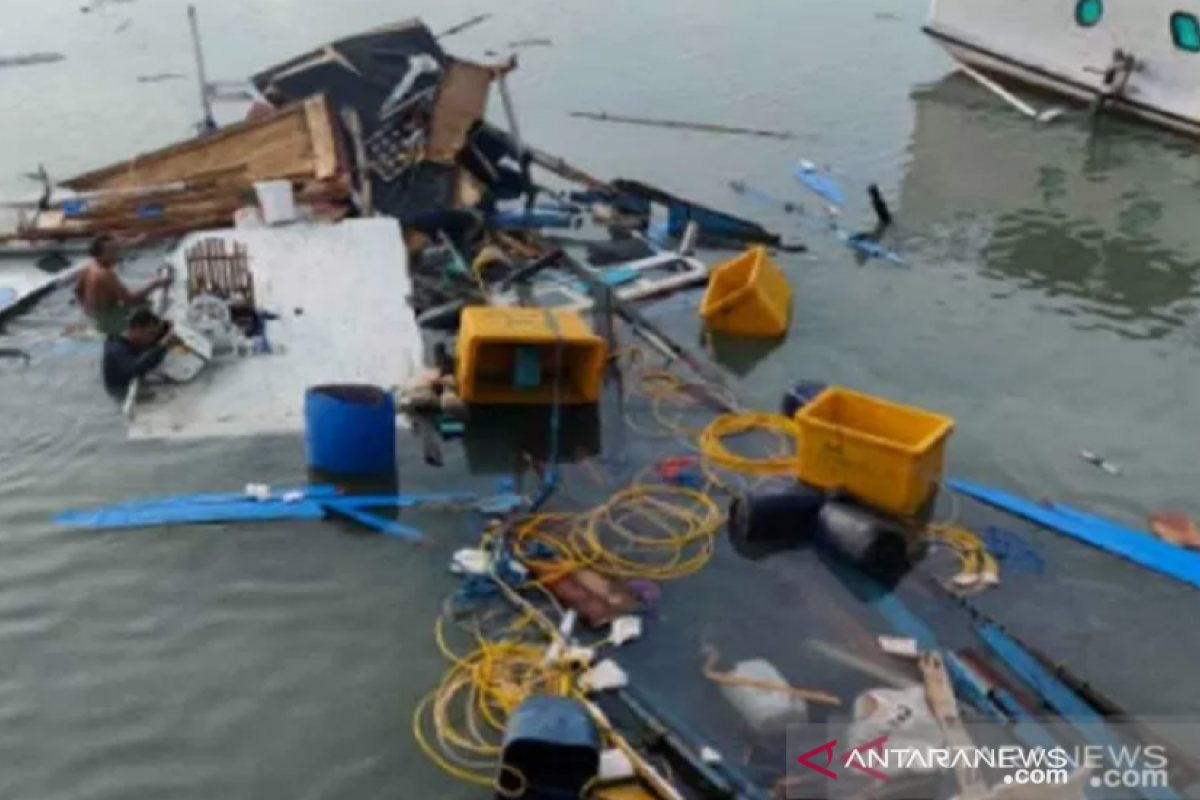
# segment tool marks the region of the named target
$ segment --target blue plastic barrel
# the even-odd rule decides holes
[[[323,385],[309,388],[305,397],[306,455],[309,467],[333,475],[360,476],[376,476],[392,474],[396,469],[396,410],[392,394],[378,387],[366,385]]]

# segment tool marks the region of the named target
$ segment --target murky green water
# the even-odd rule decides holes
[[[1147,511],[1168,507],[1195,511],[1194,398],[1200,391],[1200,334],[1194,213],[1200,169],[1189,144],[1114,124],[1097,138],[1071,118],[1039,128],[967,83],[946,79],[950,62],[919,33],[923,0],[657,4],[628,0],[571,7],[542,0],[506,3],[493,21],[450,42],[466,57],[526,36],[550,37],[554,47],[526,50],[513,85],[527,138],[600,174],[639,178],[786,227],[790,221],[741,202],[726,186],[734,178],[811,205],[787,169],[798,156],[832,165],[857,202],[848,221],[868,224],[864,187],[878,181],[898,214],[907,267],[862,263],[834,240],[805,233],[813,253],[784,260],[796,291],[795,323],[788,343],[744,368],[744,392],[773,407],[783,386],[800,377],[840,382],[947,412],[960,421],[952,449],[953,472],[1072,501],[1139,523]],[[299,441],[133,446],[100,389],[94,352],[44,359],[26,372],[0,364],[0,579],[0,758],[0,797],[46,800],[154,797],[304,798],[480,795],[441,776],[413,747],[408,729],[411,707],[443,669],[430,643],[430,623],[452,581],[440,575],[447,549],[419,550],[302,525],[100,535],[57,531],[46,520],[52,511],[123,497],[240,487],[246,481],[285,482],[303,474]],[[59,177],[179,138],[199,117],[190,80],[139,83],[138,76],[191,71],[183,4],[142,0],[81,13],[77,5],[22,2],[0,31],[0,53],[62,50],[65,63],[1,72],[0,186],[13,193],[30,189],[20,176],[42,162]],[[305,3],[294,0],[205,0],[199,3],[213,78],[233,78],[344,33],[421,12],[436,32],[483,9],[460,1],[401,7],[375,0]],[[570,110],[681,118],[797,131],[800,141],[780,142],[605,125],[569,118]],[[1123,477],[1109,477],[1076,456],[1085,447],[1122,465]],[[691,298],[669,301],[684,336],[696,334]],[[54,298],[37,316],[72,318],[63,298]],[[28,322],[16,332],[57,331],[59,325]],[[405,481],[432,484],[440,476],[413,471]]]

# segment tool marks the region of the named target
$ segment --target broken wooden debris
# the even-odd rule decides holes
[[[54,63],[65,60],[65,56],[58,53],[33,53],[29,54],[12,56],[0,56],[0,68],[4,68],[36,65]]]
[[[604,112],[587,112],[577,111],[570,113],[572,117],[594,121],[662,128],[689,130],[699,132],[719,134],[739,135],[786,140],[794,140],[800,137],[790,131],[777,131],[686,121],[615,115]]]
[[[159,185],[192,179],[197,174],[240,171],[240,185],[283,177],[308,177],[319,180],[333,178],[341,171],[342,161],[334,134],[332,112],[322,95],[275,111],[264,117],[232,125],[211,136],[196,138],[75,177],[61,183],[67,188],[83,191]]]
[[[442,39],[456,35],[476,26],[490,19],[494,15],[490,14],[481,14],[470,18],[448,29],[437,35],[437,39]]]

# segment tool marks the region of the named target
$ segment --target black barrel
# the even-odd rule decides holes
[[[728,532],[734,543],[755,544],[804,544],[810,539],[816,529],[819,513],[827,498],[824,491],[801,484],[793,484],[773,490],[742,495],[731,501],[728,517]]]
[[[887,580],[898,579],[911,569],[906,532],[902,524],[848,502],[840,500],[827,502],[818,514],[817,540],[826,551],[872,576]]]

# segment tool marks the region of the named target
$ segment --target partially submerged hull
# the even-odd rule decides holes
[[[1172,38],[1172,15],[1178,11],[1175,3],[1159,0],[1130,4],[1108,4],[1099,20],[1089,26],[1077,22],[1075,0],[1036,2],[1029,0],[934,0],[924,31],[960,63],[1084,103],[1091,103],[1105,92],[1105,73],[1113,64],[1114,50],[1119,47],[1138,61],[1124,88],[1111,96],[1105,108],[1190,136],[1200,136],[1200,90],[1192,79],[1200,62],[1200,54],[1178,46]]]

